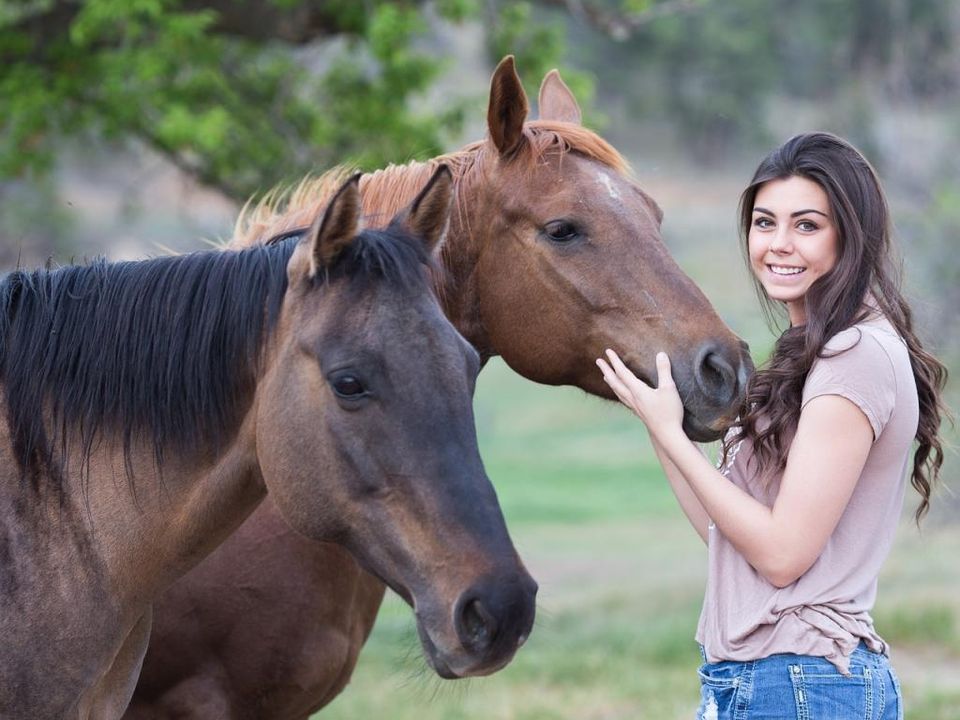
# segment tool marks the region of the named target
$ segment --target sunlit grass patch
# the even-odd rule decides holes
[[[690,716],[696,704],[697,682],[694,670],[699,659],[691,634],[691,623],[695,623],[695,609],[688,607],[665,622],[650,622],[628,598],[612,595],[585,612],[567,611],[541,618],[532,637],[507,670],[491,677],[461,682],[440,682],[423,670],[423,661],[415,654],[405,655],[415,637],[410,610],[392,595],[381,613],[375,633],[364,652],[363,666],[346,692],[321,715],[325,718],[383,717],[392,720],[446,720],[460,718],[556,720],[618,718],[658,719]]]
[[[937,645],[960,652],[960,635],[954,609],[945,605],[935,604],[933,605],[907,605],[888,608],[875,613],[875,626],[883,637],[894,646],[899,644],[912,645],[920,644]]]
[[[956,720],[960,715],[960,692],[934,692],[918,698],[913,697],[911,692],[905,691],[905,720]]]

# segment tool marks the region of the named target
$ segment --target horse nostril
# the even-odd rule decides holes
[[[495,619],[480,600],[475,599],[464,604],[460,619],[459,634],[464,645],[475,652],[483,651],[493,643],[496,636],[497,624]]]
[[[695,377],[697,385],[707,398],[719,405],[727,405],[733,401],[738,389],[738,379],[737,372],[727,359],[711,345],[707,345],[701,350],[695,368]]]

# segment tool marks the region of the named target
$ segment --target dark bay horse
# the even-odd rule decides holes
[[[384,230],[361,230],[358,179],[348,181],[302,237],[246,250],[8,274],[0,283],[0,509],[0,718],[120,718],[134,689],[150,632],[152,599],[232,532],[269,492],[276,511],[305,537],[338,542],[413,605],[428,662],[445,678],[491,673],[506,664],[532,628],[536,587],[517,557],[478,454],[471,402],[480,358],[444,317],[430,286],[431,255],[447,224],[452,192],[452,174],[442,166],[408,209]]]
[[[692,438],[703,440],[718,438],[742,392],[749,360],[741,343],[720,320],[704,296],[671,258],[660,239],[660,209],[632,178],[620,153],[582,125],[578,103],[555,71],[545,77],[539,95],[540,120],[527,123],[528,102],[509,57],[493,73],[488,113],[489,138],[431,162],[394,166],[361,178],[364,211],[375,222],[391,217],[441,161],[452,166],[456,184],[454,212],[442,252],[443,271],[436,285],[445,313],[485,360],[500,354],[513,369],[539,383],[575,385],[597,396],[614,399],[593,364],[606,346],[619,349],[640,378],[653,378],[655,352],[668,350],[685,403],[685,428]],[[236,534],[173,588],[158,605],[154,634],[129,718],[201,717],[303,719],[330,701],[345,687],[378,610],[385,588],[339,547],[314,545],[289,530],[267,499]],[[242,247],[302,226],[341,177],[343,170],[301,185],[280,213],[269,203],[244,213],[232,244]]]

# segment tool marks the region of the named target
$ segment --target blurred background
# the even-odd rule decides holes
[[[115,260],[194,250],[230,236],[239,208],[251,196],[346,161],[365,169],[430,157],[483,136],[489,75],[499,57],[512,52],[532,98],[546,70],[558,66],[593,126],[627,156],[640,183],[665,209],[664,238],[682,266],[762,361],[776,336],[760,314],[743,266],[735,223],[737,197],[763,154],[795,132],[823,129],[848,137],[878,168],[891,201],[907,289],[923,341],[957,373],[960,361],[960,4],[949,0],[447,0],[392,2],[377,0],[0,0],[0,271],[102,255]],[[494,360],[482,373],[475,400],[482,451],[518,547],[541,586],[538,628],[510,667],[488,679],[446,684],[429,676],[420,657],[410,612],[397,598],[388,598],[349,688],[321,714],[329,718],[560,719],[691,718],[697,703],[695,627],[705,579],[705,550],[676,507],[639,424],[626,411],[573,390],[535,386]],[[880,633],[890,640],[912,720],[958,720],[960,711],[960,498],[942,490],[920,532],[912,523],[910,494],[895,549],[884,571],[875,618]],[[956,488],[960,465],[953,449],[945,466],[945,483]],[[956,379],[947,387],[950,406],[960,408]]]

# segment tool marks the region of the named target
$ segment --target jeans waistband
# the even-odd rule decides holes
[[[861,641],[851,654],[850,659],[858,658],[861,662],[872,664],[887,662],[887,658],[884,654],[875,652],[869,649],[865,642]],[[703,663],[709,663],[704,646],[698,642],[699,652]],[[756,658],[753,660],[760,660],[765,658]],[[731,661],[735,663],[740,661]]]

